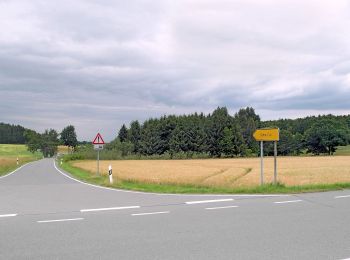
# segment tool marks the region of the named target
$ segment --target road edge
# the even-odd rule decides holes
[[[2,176],[0,176],[0,180],[1,179],[8,177],[13,174],[20,170],[21,169],[29,164],[33,163],[33,161],[29,162],[28,162],[22,165],[11,172],[6,174]]]

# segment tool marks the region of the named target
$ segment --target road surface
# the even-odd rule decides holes
[[[56,169],[52,159],[44,159],[27,165],[0,180],[0,245],[1,259],[345,259],[350,257],[350,190],[287,196],[211,195],[164,195],[122,191],[100,188],[78,182]]]

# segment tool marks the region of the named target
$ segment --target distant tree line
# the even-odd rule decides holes
[[[24,134],[28,129],[25,128],[19,125],[13,125],[2,123],[0,123],[0,143],[3,144],[25,144],[25,138]]]
[[[233,116],[230,115],[226,107],[219,107],[209,115],[194,113],[195,114],[177,116],[173,115],[168,116],[164,116],[158,119],[150,119],[141,124],[137,121],[133,121],[128,129],[125,124],[120,129],[116,139],[105,148],[112,150],[121,150],[123,155],[137,154],[150,156],[168,154],[172,157],[179,154],[183,154],[189,158],[196,154],[206,154],[211,157],[218,157],[227,156],[229,157],[250,155],[258,152],[258,146],[252,137],[253,133],[261,124],[260,117],[255,113],[254,109],[249,107],[240,110]]]
[[[162,156],[173,158],[214,157],[232,157],[255,156],[259,155],[259,144],[253,138],[254,131],[259,128],[272,127],[280,127],[280,140],[278,144],[278,155],[299,155],[303,153],[310,153],[315,155],[326,154],[332,155],[336,150],[338,146],[348,145],[350,141],[350,115],[342,116],[327,115],[293,119],[284,119],[268,121],[262,121],[253,108],[249,107],[240,109],[236,114],[230,115],[226,107],[219,107],[210,114],[196,113],[188,115],[172,115],[149,119],[142,123],[134,120],[129,126],[123,125],[112,142],[106,145],[106,149],[110,154],[115,152],[123,156],[137,156],[158,158]],[[0,143],[19,144],[26,143],[31,151],[41,150],[45,156],[51,156],[57,152],[57,146],[61,144],[70,147],[73,152],[78,144],[74,126],[67,126],[59,133],[53,129],[47,130],[41,134],[23,127],[19,126],[0,123]],[[264,146],[267,154],[273,154],[273,142],[266,142]],[[86,149],[92,149],[92,145],[88,145]]]
[[[41,151],[45,157],[50,157],[54,156],[57,152],[59,145],[64,145],[70,147],[74,150],[78,144],[77,137],[74,126],[70,125],[65,127],[60,134],[54,129],[46,130],[41,134],[31,130],[27,131],[24,133],[28,150],[32,152]]]
[[[255,156],[259,154],[259,145],[253,138],[254,131],[259,128],[270,127],[280,127],[280,140],[278,144],[279,155],[298,155],[302,153],[311,153],[316,155],[325,154],[333,154],[338,146],[350,144],[350,116],[337,116],[329,115],[296,119],[285,119],[270,121],[262,121],[253,108],[249,107],[241,109],[232,116],[228,112],[227,107],[219,107],[209,115],[193,113],[195,114],[177,116],[173,115],[147,120],[142,124],[137,121],[131,122],[130,126],[122,125],[117,136],[106,148],[110,150],[119,150],[123,156],[139,154],[145,156],[163,155],[168,154],[171,158],[181,154],[189,158],[195,155],[202,154],[211,157],[228,157]],[[273,154],[273,143],[265,142],[265,151],[269,154]]]
[[[58,145],[65,145],[73,151],[78,145],[77,137],[74,126],[70,125],[66,127],[59,133],[53,129],[45,130],[44,133],[37,133],[36,131],[28,129],[18,125],[13,125],[2,123],[0,123],[0,144],[27,144],[28,150],[32,152],[41,151],[45,157],[52,157],[57,151]]]

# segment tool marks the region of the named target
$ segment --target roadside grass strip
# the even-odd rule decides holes
[[[133,216],[142,216],[151,215],[164,214],[168,214],[171,212],[169,211],[165,211],[161,212],[154,212],[144,213],[140,213],[130,214]]]
[[[304,200],[291,200],[287,201],[283,201],[273,202],[276,204],[280,204],[295,203],[301,202]]]
[[[19,214],[2,214],[4,215],[0,215],[0,219],[1,218],[14,217],[18,215]]]
[[[117,207],[103,208],[87,209],[81,209],[80,212],[83,213],[90,212],[107,211],[117,210],[130,209],[137,209],[141,207],[139,206],[127,206],[123,207]]]
[[[336,196],[335,199],[346,198],[350,198],[350,195],[345,195],[341,196]]]
[[[73,166],[73,161],[64,161],[60,167],[72,176],[66,174],[58,169],[56,164],[54,161],[54,166],[59,173],[71,179],[82,184],[97,188],[109,190],[114,190],[126,192],[143,193],[151,193],[159,195],[174,195],[178,196],[184,194],[188,196],[208,196],[205,194],[209,194],[212,196],[235,196],[230,194],[239,194],[239,197],[246,193],[246,196],[257,196],[258,194],[261,196],[290,196],[290,194],[312,192],[321,192],[326,191],[350,189],[350,182],[339,182],[327,184],[310,184],[291,186],[287,186],[281,183],[273,184],[268,184],[249,187],[215,187],[202,185],[170,183],[159,183],[143,182],[138,180],[124,179],[119,176],[114,184],[110,184],[107,175],[97,176],[93,173]]]
[[[207,210],[211,210],[224,209],[233,208],[237,208],[240,206],[222,206],[224,207],[219,207],[205,208]]]
[[[212,200],[208,200],[194,201],[190,201],[184,203],[188,205],[199,204],[209,203],[224,202],[232,201],[235,199],[229,198],[231,199],[224,199]]]
[[[71,219],[63,219],[47,220],[37,221],[37,223],[48,223],[61,222],[76,221],[80,221],[85,219],[83,218],[73,218]]]

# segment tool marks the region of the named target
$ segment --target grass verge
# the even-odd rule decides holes
[[[132,180],[114,179],[115,183],[110,185],[108,177],[107,175],[97,176],[87,171],[72,166],[69,161],[65,161],[60,167],[74,177],[84,182],[107,187],[145,192],[164,193],[195,194],[287,194],[296,193],[317,192],[337,190],[346,189],[350,189],[350,183],[319,184],[295,186],[286,186],[280,183],[276,185],[270,184],[266,184],[262,186],[251,187],[229,188],[205,186],[170,184],[172,183],[161,184],[140,182]]]
[[[34,153],[34,154],[28,151],[26,146],[24,145],[6,144],[0,144],[0,176],[3,176],[13,171],[17,168],[29,162],[37,160],[41,158],[42,154],[38,152]],[[19,163],[17,166],[17,157],[19,159]]]

